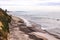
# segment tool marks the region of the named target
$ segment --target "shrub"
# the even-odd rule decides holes
[[[6,11],[3,10],[0,8],[0,20],[2,22],[2,25],[0,26],[0,28],[2,28],[2,29],[0,29],[0,39],[1,39],[1,37],[4,38],[2,40],[7,40],[7,36],[9,32],[9,23],[11,22],[11,16],[9,16]],[[3,26],[2,26],[3,25]]]

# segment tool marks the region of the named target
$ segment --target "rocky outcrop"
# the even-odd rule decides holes
[[[46,32],[42,30],[40,26],[37,25],[37,24],[30,21],[32,25],[32,27],[26,26],[26,24],[25,24],[23,19],[13,16],[12,15],[12,19],[10,24],[9,25],[10,34],[8,39],[11,40],[58,40],[58,39],[51,35],[50,35]],[[40,27],[40,28],[39,29],[39,27]]]

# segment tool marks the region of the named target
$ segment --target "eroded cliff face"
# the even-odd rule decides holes
[[[11,20],[11,16],[9,16],[6,12],[5,10],[4,12],[4,10],[0,8],[0,40],[7,40],[7,38],[9,31],[9,25],[7,24],[9,24]]]

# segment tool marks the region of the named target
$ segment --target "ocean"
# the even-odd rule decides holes
[[[55,25],[55,23],[60,25],[59,23],[60,21],[57,21],[58,18],[60,20],[60,13],[59,12],[34,12],[34,11],[12,11],[8,13],[16,16],[19,16],[31,21],[35,22],[36,24],[42,25],[45,28],[46,27],[50,28],[48,25],[50,25],[50,24]],[[53,28],[52,26],[51,28]],[[46,25],[47,25],[47,26]]]
[[[37,24],[42,26],[40,27],[44,30],[48,31],[50,34],[56,35],[58,36],[55,36],[60,38],[60,13],[58,12],[32,12],[20,11],[13,11],[12,13],[12,11],[7,14],[10,14],[16,16],[22,17]]]

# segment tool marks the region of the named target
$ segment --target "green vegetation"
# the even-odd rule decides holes
[[[0,23],[1,21],[0,26],[0,40],[7,40],[7,36],[9,32],[9,25],[8,25],[11,21],[11,16],[8,15],[6,11],[5,11],[0,8]],[[1,26],[1,24],[2,24],[2,25]]]

